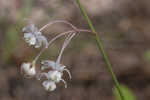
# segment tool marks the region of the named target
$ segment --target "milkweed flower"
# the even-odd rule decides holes
[[[45,70],[51,68],[52,70],[56,70],[62,73],[65,71],[67,72],[71,80],[71,75],[70,71],[66,68],[67,67],[62,64],[56,63],[55,61],[49,60],[43,60],[44,61],[41,61],[42,66],[43,65],[41,68],[41,70]]]
[[[35,45],[36,43],[36,39],[34,35],[33,34],[25,33],[24,36],[25,42],[26,42],[30,45]]]
[[[48,43],[46,37],[43,35],[42,34],[38,29],[39,28],[35,27],[35,25],[30,23],[30,24],[23,28],[22,31],[23,33],[24,31],[24,38],[26,43],[27,43],[31,46],[32,45],[36,48],[37,48],[41,47],[42,43],[45,44],[46,48],[48,45]]]
[[[25,75],[25,77],[32,77],[36,75],[35,62],[29,63],[31,62],[26,62],[28,63],[23,63],[21,66],[21,73]]]
[[[64,42],[59,55],[55,63],[55,61],[48,60],[44,60],[40,63],[42,64],[41,69],[43,71],[48,69],[52,69],[47,72],[44,72],[40,73],[40,74],[37,78],[39,81],[42,77],[46,77],[47,81],[45,82],[48,84],[47,82],[48,81],[52,82],[57,83],[61,81],[65,84],[65,88],[67,88],[67,84],[65,80],[62,79],[63,73],[65,71],[67,72],[71,80],[71,75],[69,70],[64,67],[67,67],[61,64],[60,63],[61,58],[64,50],[66,48],[70,41],[75,35],[74,31],[73,33],[70,33],[66,38]],[[46,89],[47,91],[47,88]]]
[[[56,85],[55,82],[47,80],[42,83],[42,84],[45,89],[46,90],[50,92],[50,91],[54,91],[56,89]]]
[[[46,77],[46,80],[49,81],[56,83],[59,83],[61,81],[65,84],[65,88],[67,88],[67,84],[65,80],[62,79],[62,75],[64,74],[58,71],[49,71],[48,73],[44,72],[39,74],[41,75],[37,76],[38,81],[39,80],[44,77]]]
[[[58,71],[49,71],[48,74],[48,78],[53,81],[57,83],[61,81],[62,79],[62,73]]]
[[[34,24],[30,23],[22,29],[22,31],[24,34],[24,36],[25,42],[29,44],[29,46],[34,46],[35,48],[39,48],[43,45],[46,47],[42,48],[38,55],[35,58],[32,63],[28,62],[21,65],[21,72],[27,77],[31,77],[36,76],[39,81],[42,78],[44,78],[44,82],[43,80],[42,84],[46,91],[54,91],[56,88],[56,84],[60,82],[63,82],[65,84],[65,88],[67,88],[67,84],[65,80],[63,78],[63,74],[65,70],[71,79],[71,74],[69,70],[64,65],[60,63],[62,56],[63,53],[65,49],[71,40],[77,33],[84,32],[89,32],[91,31],[77,29],[77,28],[70,23],[66,21],[60,21],[56,20],[58,21],[51,22],[45,25],[40,29],[37,28]],[[48,47],[52,42],[61,37],[66,35],[66,37],[59,54],[57,60],[55,61],[48,60],[44,60],[40,63],[42,64],[41,69],[41,73],[37,74],[36,75],[35,63],[41,55]],[[48,42],[46,37],[43,35],[41,31],[47,27],[56,23],[64,23],[70,25],[73,29],[73,30],[61,33],[53,38]]]
[[[50,68],[51,70],[50,69],[47,73],[45,72],[40,73],[39,77],[38,75],[37,78],[39,80],[44,77],[46,77],[47,80],[52,81],[56,83],[59,83],[61,81],[65,84],[65,88],[67,88],[67,84],[65,80],[63,79],[62,78],[64,70],[65,72],[66,70],[69,75],[69,76],[71,80],[71,75],[69,70],[64,67],[67,67],[61,64],[59,64],[53,61],[45,60],[40,63],[44,65],[41,67],[42,72],[43,71]]]

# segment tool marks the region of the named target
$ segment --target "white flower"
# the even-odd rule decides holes
[[[50,91],[54,91],[56,89],[56,85],[55,82],[47,80],[42,83],[42,84],[46,90],[50,92]]]
[[[44,43],[47,49],[48,45],[48,42],[45,36],[41,35],[36,35],[35,38],[36,36],[36,41],[35,48],[37,48],[41,47],[42,43]]]
[[[44,70],[50,68],[53,70],[56,70],[62,73],[64,72],[62,71],[66,71],[68,74],[71,80],[71,74],[69,70],[64,67],[67,67],[63,65],[50,60],[44,60],[40,63],[44,65],[43,66],[42,65],[41,70]]]
[[[22,30],[24,33],[24,38],[26,42],[30,45],[34,45],[35,49],[36,48],[42,47],[41,46],[43,42],[47,48],[48,47],[48,43],[46,37],[42,35],[42,34],[34,24],[29,24],[29,25],[23,28]]]
[[[58,71],[49,71],[48,73],[44,72],[39,74],[41,75],[37,76],[38,81],[39,80],[43,77],[46,77],[47,80],[52,81],[56,83],[60,82],[61,81],[65,84],[65,88],[67,88],[67,82],[66,84],[65,80],[62,79],[62,75],[64,74]]]
[[[49,71],[48,74],[48,79],[49,79],[57,83],[61,81],[62,79],[62,73],[58,71]]]
[[[25,33],[24,36],[26,42],[30,45],[35,45],[36,43],[36,39],[33,34],[27,33]]]
[[[36,73],[35,67],[35,63],[34,62],[30,63],[29,62],[27,63],[23,63],[21,66],[21,73],[22,73],[27,77],[33,77]]]
[[[33,33],[38,32],[38,28],[36,27],[35,26],[35,25],[30,23],[30,24],[23,28],[22,31],[22,32],[29,33]]]
[[[62,76],[63,74],[61,72],[57,71],[53,70],[55,71],[49,71],[48,73],[44,72],[39,74],[41,75],[37,76],[37,77],[39,81],[42,77],[46,77],[48,81],[49,80],[53,81],[57,83],[61,81],[62,79],[63,81]]]

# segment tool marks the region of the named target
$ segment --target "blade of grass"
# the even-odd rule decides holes
[[[126,86],[127,85],[120,84],[120,87],[122,91],[123,95],[125,99],[126,100],[136,100],[136,98],[134,94],[131,89]],[[116,88],[113,89],[113,90],[115,98],[117,99],[115,100],[121,100],[121,98]]]
[[[77,3],[83,15],[88,23],[91,30],[91,31],[95,33],[95,35],[94,36],[97,43],[99,49],[101,53],[104,58],[104,60],[107,66],[107,68],[109,71],[111,75],[114,82],[116,88],[121,98],[121,100],[125,100],[123,96],[122,92],[120,88],[119,83],[115,74],[112,69],[112,67],[108,58],[106,54],[102,43],[97,33],[96,32],[94,27],[85,10],[80,2],[80,0],[77,0]]]

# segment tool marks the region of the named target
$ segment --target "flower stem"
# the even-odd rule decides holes
[[[67,34],[74,32],[74,30],[69,31],[65,32],[59,34],[59,35],[56,36],[48,42],[48,48],[49,46],[49,45],[55,41],[57,39]],[[35,58],[34,61],[36,62],[41,55],[47,48],[45,46]]]
[[[59,64],[63,53],[65,48],[66,48],[69,43],[73,37],[74,37],[76,33],[73,33],[73,32],[69,34],[66,38],[63,44],[60,52],[56,62],[57,63]]]
[[[58,20],[50,22],[49,23],[45,25],[40,29],[38,30],[41,31],[47,27],[57,23],[62,23],[66,24],[70,26],[75,30],[78,29],[76,27],[69,22],[64,20]]]
[[[112,67],[108,58],[106,54],[102,43],[97,33],[96,32],[94,27],[85,10],[80,2],[80,0],[77,0],[77,3],[83,15],[88,23],[90,28],[93,33],[95,33],[94,36],[97,43],[99,49],[101,53],[104,58],[104,60],[107,66],[107,68],[109,71],[111,75],[114,82],[116,88],[119,94],[120,94],[121,100],[125,100],[125,99],[119,85],[119,83],[115,74],[112,69]]]
[[[49,48],[49,45],[55,41],[57,39],[67,34],[71,33],[75,33],[78,32],[76,33],[84,32],[93,33],[94,35],[94,33],[88,30],[82,29],[75,29],[77,30],[72,30],[65,32],[61,33],[55,37],[51,40],[49,41],[48,46]],[[47,48],[48,47],[44,47],[35,58],[34,61],[35,63],[41,55]],[[41,29],[42,29],[42,28],[41,27]]]

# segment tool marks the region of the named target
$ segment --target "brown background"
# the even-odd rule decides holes
[[[23,38],[23,34],[21,30],[24,25],[22,20],[25,18],[29,18],[33,22],[40,28],[44,25],[49,21],[60,19],[66,20],[70,22],[79,28],[89,29],[87,23],[81,13],[74,0],[4,0],[0,0],[0,100],[115,100],[113,93],[113,89],[114,85],[109,73],[108,72],[102,56],[100,54],[93,36],[86,33],[75,36],[75,37],[64,52],[62,62],[71,71],[72,75],[72,80],[70,81],[66,73],[64,79],[67,80],[68,86],[66,90],[62,83],[57,84],[57,88],[56,91],[48,93],[44,89],[39,81],[32,79],[24,79],[20,72],[20,66],[22,62],[28,61],[32,61],[41,49],[35,49],[29,46],[24,42]],[[82,4],[86,9],[104,45],[105,49],[112,64],[114,71],[117,75],[119,82],[125,85],[132,90],[138,100],[150,100],[150,30],[150,0],[81,0]],[[56,42],[44,53],[40,59],[45,59],[56,60],[62,44],[63,38]],[[49,39],[53,37],[52,33],[58,33],[63,32],[70,29],[69,27],[63,24],[58,24],[48,28],[43,32]],[[37,66],[39,69],[40,65],[38,62]]]

